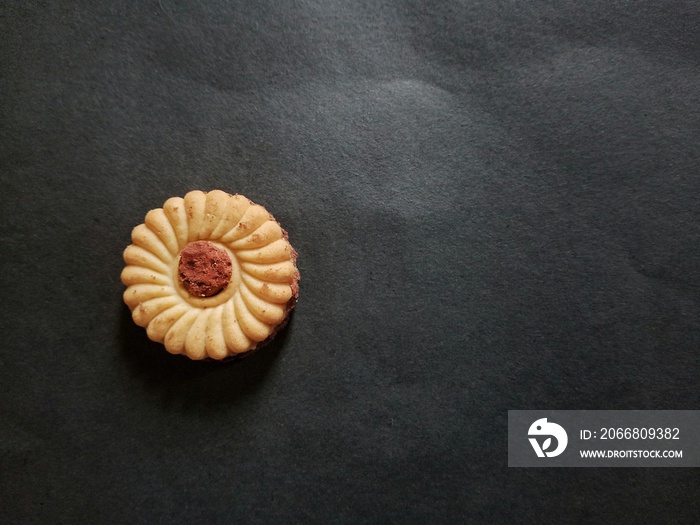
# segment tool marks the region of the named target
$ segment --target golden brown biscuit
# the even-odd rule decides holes
[[[144,222],[132,231],[132,243],[124,252],[125,267],[121,275],[122,282],[128,286],[123,296],[136,324],[146,328],[149,339],[163,344],[170,353],[186,355],[192,359],[222,359],[254,350],[266,343],[285,325],[298,297],[298,284],[300,277],[296,264],[297,254],[288,241],[287,234],[265,209],[240,195],[231,195],[220,190],[207,192],[191,191],[184,198],[174,197],[165,202],[164,207],[149,211]]]

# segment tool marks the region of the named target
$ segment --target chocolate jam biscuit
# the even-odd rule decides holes
[[[186,355],[192,359],[223,359],[252,351],[266,343],[285,325],[298,297],[299,273],[296,264],[297,254],[289,243],[287,234],[265,209],[240,195],[231,195],[219,190],[209,192],[191,191],[183,198],[175,197],[168,200],[163,207],[149,211],[144,223],[133,229],[131,245],[123,252],[126,266],[121,275],[122,282],[127,286],[123,299],[131,310],[134,322],[147,329],[148,338],[164,344],[169,353]]]

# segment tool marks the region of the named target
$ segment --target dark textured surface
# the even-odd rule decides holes
[[[286,523],[295,522],[458,523],[698,523],[698,473],[691,469],[507,469],[507,409],[699,409],[700,345],[700,27],[698,2],[559,1],[375,2],[86,1],[44,2],[9,0],[0,4],[0,239],[1,243],[0,523]],[[187,190],[215,188],[241,193],[266,206],[290,233],[302,276],[300,301],[292,321],[272,346],[240,362],[219,365],[170,356],[133,324],[121,299],[121,252],[146,211]]]

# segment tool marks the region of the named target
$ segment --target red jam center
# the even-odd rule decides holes
[[[229,284],[232,273],[232,264],[229,255],[223,250],[206,241],[197,241],[189,243],[181,252],[178,270],[180,282],[191,295],[199,297],[211,297],[221,292]]]

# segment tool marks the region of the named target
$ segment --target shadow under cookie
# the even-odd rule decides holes
[[[126,365],[125,369],[135,383],[143,385],[145,397],[153,393],[165,403],[193,409],[214,408],[235,403],[240,399],[252,394],[261,386],[283,348],[293,324],[293,314],[285,329],[278,332],[270,343],[261,348],[247,352],[238,357],[221,361],[210,360],[194,361],[183,355],[174,355],[164,351],[161,345],[150,340],[143,329],[133,323],[129,309],[123,305],[119,318],[119,341],[121,361]]]

